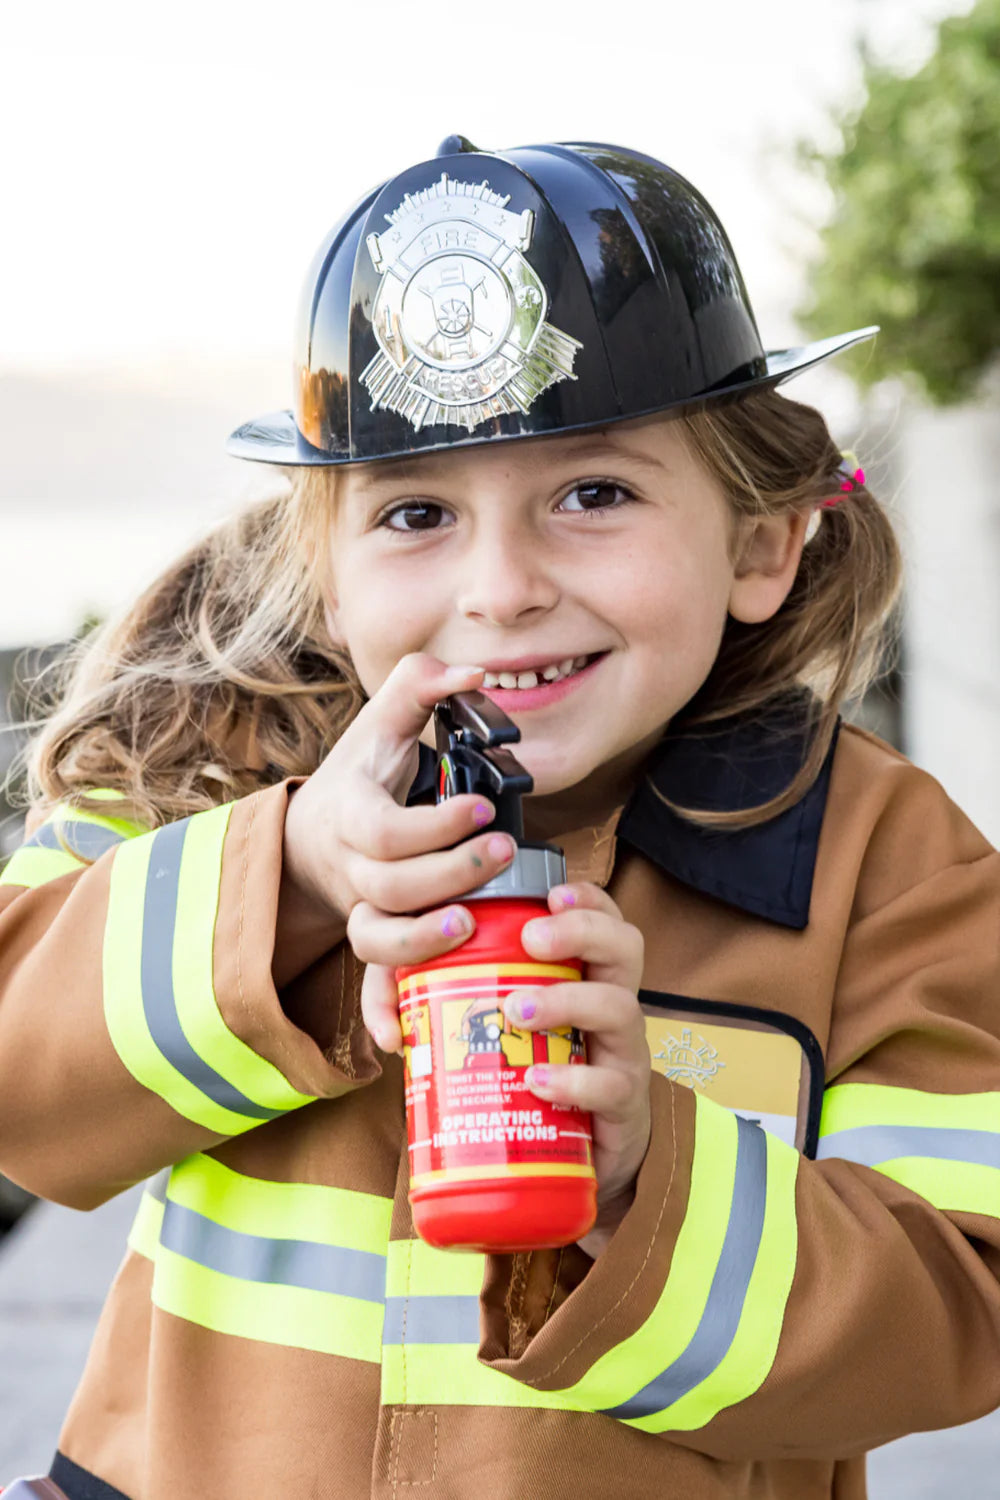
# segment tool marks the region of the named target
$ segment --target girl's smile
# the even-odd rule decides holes
[[[579,688],[590,682],[608,652],[596,652],[578,656],[544,661],[528,660],[515,663],[495,663],[485,668],[483,692],[514,720],[519,713],[548,706],[560,701]]]

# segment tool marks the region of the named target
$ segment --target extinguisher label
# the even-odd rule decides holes
[[[410,975],[399,984],[400,1016],[403,1035],[411,1187],[448,1177],[456,1181],[507,1175],[591,1176],[593,1166],[590,1114],[536,1098],[524,1084],[527,1067],[541,1063],[579,1065],[586,1062],[585,1046],[577,1030],[524,1031],[508,1022],[502,1002],[511,989],[580,980],[581,971],[573,966],[527,963],[489,964],[444,968]]]

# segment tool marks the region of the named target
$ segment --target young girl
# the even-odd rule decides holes
[[[695,189],[657,162],[612,148],[552,145],[488,156],[458,139],[363,200],[322,246],[303,297],[297,409],[241,428],[235,449],[291,467],[291,492],[235,520],[173,566],[121,622],[95,636],[31,754],[32,833],[0,880],[0,1168],[39,1194],[84,1209],[149,1178],[51,1473],[70,1500],[241,1500],[249,1494],[514,1500],[600,1496],[854,1500],[864,1494],[864,1451],[906,1432],[966,1421],[1000,1403],[999,858],[932,780],[837,714],[871,659],[897,584],[897,554],[885,515],[816,412],[778,396],[776,383],[862,335],[766,354],[724,231]],[[589,1064],[532,1070],[536,1095],[593,1111],[600,1217],[584,1241],[558,1251],[488,1257],[431,1251],[412,1232],[394,968],[453,950],[474,930],[475,902],[461,900],[512,858],[482,797],[433,802],[430,712],[445,695],[480,687],[516,720],[536,794],[525,803],[527,833],[565,848],[570,876],[522,938],[537,959],[584,958],[584,982],[510,994],[506,1014],[525,1030],[575,1024],[588,1034]]]

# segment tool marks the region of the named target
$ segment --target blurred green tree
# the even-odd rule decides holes
[[[862,51],[865,103],[838,119],[842,148],[827,153],[805,146],[802,157],[824,176],[834,196],[834,215],[821,235],[822,253],[811,271],[809,302],[799,310],[800,321],[811,334],[878,323],[883,331],[875,343],[854,353],[849,369],[865,389],[889,375],[914,374],[931,401],[945,405],[971,397],[1000,351],[1000,0],[979,0],[967,15],[947,19],[939,26],[935,51],[918,73],[904,77]]]

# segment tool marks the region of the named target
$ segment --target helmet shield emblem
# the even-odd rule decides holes
[[[432,186],[409,195],[387,216],[389,230],[367,235],[367,249],[380,281],[370,320],[380,350],[360,374],[374,409],[385,409],[403,416],[417,430],[439,423],[461,425],[471,432],[480,422],[515,412],[526,413],[537,396],[554,382],[575,378],[572,363],[582,343],[545,322],[550,299],[540,278],[526,257],[535,227],[533,210],[509,211],[509,197],[492,192],[487,183],[462,182],[443,174]]]

